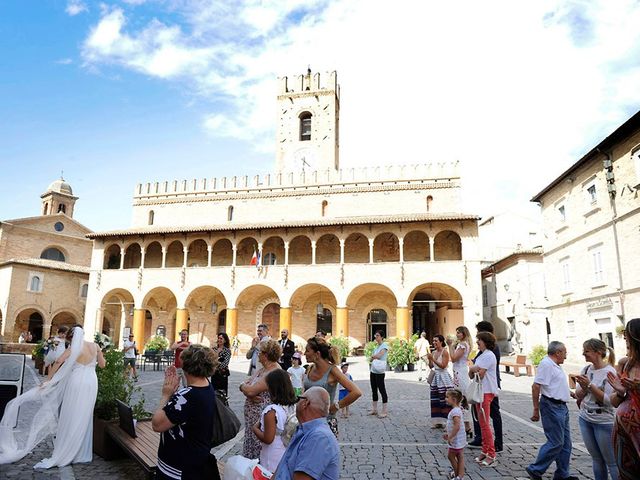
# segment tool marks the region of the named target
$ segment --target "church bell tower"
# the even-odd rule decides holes
[[[309,68],[306,74],[292,78],[284,77],[279,78],[279,88],[277,100],[278,110],[278,120],[276,138],[276,169],[280,172],[286,171],[301,172],[335,170],[339,170],[339,88],[336,71],[329,73],[322,80],[320,73],[313,73]]]

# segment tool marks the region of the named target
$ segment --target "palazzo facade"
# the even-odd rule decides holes
[[[94,241],[85,322],[87,332],[104,331],[120,341],[130,328],[141,346],[152,334],[161,333],[172,339],[182,329],[188,327],[192,341],[210,344],[222,330],[248,344],[260,322],[268,325],[274,335],[286,327],[298,345],[321,328],[335,336],[349,336],[354,347],[372,339],[373,331],[380,329],[388,335],[406,338],[416,331],[449,334],[461,323],[471,327],[481,318],[481,283],[477,215],[460,212],[460,179],[457,164],[442,164],[355,168],[341,168],[339,160],[339,89],[335,72],[322,79],[309,71],[305,76],[279,79],[276,168],[274,174],[160,182],[137,185],[134,195],[132,227],[87,235]]]

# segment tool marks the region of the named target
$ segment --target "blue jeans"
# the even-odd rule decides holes
[[[557,466],[554,476],[554,480],[566,479],[570,476],[569,469],[570,457],[572,448],[570,427],[569,424],[569,413],[566,404],[558,404],[554,403],[541,396],[540,403],[540,414],[543,428],[547,441],[540,449],[535,463],[529,465],[529,471],[542,477],[550,465],[555,461]]]
[[[579,426],[587,449],[592,458],[594,476],[596,480],[607,480],[609,474],[612,480],[618,480],[618,471],[614,453],[612,436],[613,428],[613,424],[596,424],[579,417]]]

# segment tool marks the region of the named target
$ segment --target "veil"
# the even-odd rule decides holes
[[[7,404],[4,415],[0,423],[0,465],[15,462],[28,454],[43,440],[50,434],[55,434],[57,429],[59,412],[68,380],[78,357],[82,350],[84,339],[84,330],[77,325],[73,330],[73,337],[69,349],[71,354],[50,380],[42,383],[12,400]],[[23,422],[18,428],[14,428],[17,424],[19,408],[31,402],[36,402],[42,405],[28,418],[22,418]]]

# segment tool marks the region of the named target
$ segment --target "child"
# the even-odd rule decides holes
[[[300,396],[303,392],[303,385],[304,381],[305,369],[301,365],[301,352],[295,352],[292,357],[292,365],[287,371],[290,377],[293,388],[296,396]]]
[[[294,412],[297,400],[289,376],[284,370],[277,369],[270,372],[265,379],[272,404],[266,406],[262,412],[260,420],[251,428],[262,445],[259,463],[271,472],[275,471],[286,449],[282,437],[287,419]]]
[[[453,469],[448,476],[455,480],[462,480],[464,476],[464,448],[467,444],[466,439],[466,432],[462,426],[463,420],[463,414],[461,406],[463,396],[459,389],[451,389],[446,392],[446,402],[451,408],[447,418],[447,423],[446,427],[447,431],[442,437],[448,441],[448,458]]]
[[[339,396],[338,401],[342,400],[349,394],[349,390],[348,390],[339,383]],[[349,364],[344,361],[341,365],[341,370],[349,380],[353,380],[352,376],[348,372]],[[349,415],[349,406],[347,405],[341,409],[341,414],[343,418],[347,418]]]

